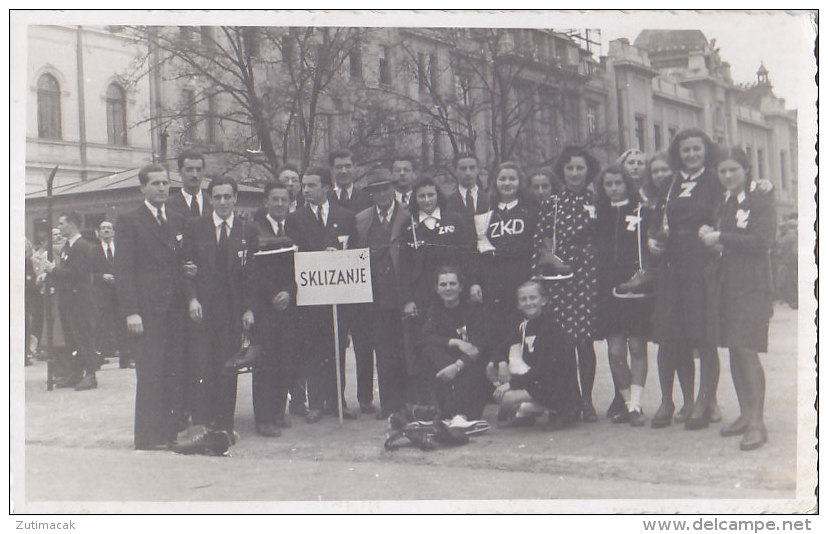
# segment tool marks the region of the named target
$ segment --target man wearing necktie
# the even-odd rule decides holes
[[[104,220],[98,227],[99,246],[95,248],[94,261],[93,284],[97,306],[96,339],[96,349],[104,357],[118,357],[120,368],[127,368],[133,366],[126,343],[126,328],[122,321],[117,319],[117,298],[115,286],[115,256],[114,227],[112,221]]]
[[[329,161],[333,174],[333,185],[328,195],[328,200],[354,213],[358,212],[372,205],[370,199],[366,193],[355,186],[355,168],[351,153],[346,150],[333,151],[329,156]]]
[[[396,201],[393,177],[387,169],[381,168],[368,172],[366,189],[375,205],[356,214],[357,239],[356,248],[370,248],[373,303],[359,305],[359,312],[355,317],[359,326],[368,329],[376,357],[381,410],[377,415],[377,419],[385,419],[402,408],[406,393],[406,363],[403,343],[402,306],[399,289],[400,283],[399,271],[400,249],[405,229],[410,222],[411,216],[406,206]],[[363,376],[370,376],[373,383],[373,355],[368,351],[369,358],[361,362],[357,354],[358,396]]]
[[[51,270],[47,276],[48,283],[57,289],[58,310],[67,349],[77,355],[73,364],[84,373],[80,381],[72,380],[64,386],[74,385],[76,390],[89,390],[97,387],[96,372],[100,362],[94,347],[93,315],[94,311],[94,298],[92,284],[93,262],[93,245],[80,237],[81,218],[76,212],[62,213],[58,220],[58,227],[61,234],[66,240],[60,252],[60,261],[57,266],[51,265]]]
[[[409,205],[413,186],[417,180],[416,158],[412,155],[408,154],[404,154],[396,157],[392,162],[391,166],[391,170],[394,180],[396,202],[400,204]]]
[[[177,164],[182,183],[181,190],[171,196],[167,203],[167,209],[180,214],[185,218],[205,216],[211,212],[210,200],[203,194],[202,189],[203,174],[205,166],[205,159],[203,154],[192,150],[188,150],[181,153],[177,158]]]
[[[287,186],[279,181],[270,181],[265,186],[264,191],[266,215],[256,222],[259,239],[259,247],[261,251],[283,250],[278,253],[256,256],[256,288],[254,340],[264,348],[264,357],[254,366],[252,381],[253,408],[257,432],[265,437],[276,437],[281,435],[281,429],[291,426],[285,415],[288,389],[291,397],[290,413],[305,416],[306,391],[301,371],[301,355],[297,347],[295,293],[293,253],[284,250],[294,244],[285,231],[285,222],[291,202],[291,195]]]
[[[490,202],[479,182],[479,164],[476,156],[471,153],[460,153],[454,159],[454,172],[458,187],[447,199],[446,204],[447,209],[455,211],[463,216],[468,228],[474,229],[474,215],[487,212],[490,208]]]
[[[147,165],[137,173],[144,200],[136,209],[120,216],[117,223],[118,232],[115,238],[115,284],[119,309],[130,335],[136,367],[135,449],[147,450],[168,448],[187,423],[183,403],[183,359],[186,311],[183,287],[183,266],[180,255],[183,242],[183,219],[179,214],[165,209],[170,187],[167,171],[158,165]]]
[[[207,189],[214,209],[209,216],[188,220],[184,236],[184,259],[197,265],[197,275],[187,279],[186,290],[191,332],[188,362],[189,411],[194,425],[204,425],[214,430],[226,432],[234,443],[234,417],[237,389],[237,374],[226,370],[224,365],[241,349],[243,332],[249,332],[254,323],[253,303],[255,294],[252,256],[257,246],[257,233],[255,228],[234,213],[239,188],[231,178],[219,177],[212,180]]]
[[[288,215],[285,227],[287,235],[292,239],[300,252],[330,250],[339,250],[352,247],[350,240],[356,239],[353,213],[331,201],[332,179],[330,169],[323,167],[311,167],[305,171],[302,181],[305,206]],[[301,337],[300,350],[303,358],[304,374],[307,380],[307,391],[309,407],[305,422],[312,423],[319,421],[323,412],[336,416],[337,399],[334,355],[332,315],[330,306],[304,306],[297,309]],[[357,413],[347,409],[343,398],[343,418],[356,419]],[[341,390],[340,395],[344,392],[344,371]]]

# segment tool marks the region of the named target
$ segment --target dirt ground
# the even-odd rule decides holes
[[[311,426],[296,418],[280,438],[263,438],[254,432],[249,375],[240,376],[236,426],[241,438],[228,457],[182,457],[169,452],[140,452],[131,450],[135,375],[111,362],[98,373],[99,388],[84,392],[45,389],[45,363],[39,362],[25,369],[25,466],[18,465],[25,478],[12,485],[17,494],[14,511],[127,511],[140,501],[142,511],[176,511],[172,503],[209,504],[212,511],[246,510],[249,506],[270,511],[300,510],[314,502],[359,501],[360,511],[393,510],[394,501],[418,501],[428,510],[438,510],[446,500],[467,500],[471,510],[488,511],[518,510],[550,511],[565,500],[579,500],[578,506],[599,506],[600,511],[719,511],[726,502],[732,512],[761,501],[768,510],[803,493],[798,472],[810,467],[797,464],[797,312],[778,305],[771,326],[769,353],[762,358],[767,378],[766,420],[770,442],[759,450],[744,453],[738,449],[739,438],[721,438],[718,424],[694,433],[675,425],[659,430],[648,427],[659,402],[654,346],[650,346],[650,366],[644,404],[648,425],[642,428],[613,424],[603,416],[599,422],[552,433],[542,428],[500,429],[494,423],[496,407],[489,406],[485,414],[494,427],[465,446],[428,452],[409,447],[388,453],[382,448],[387,424],[368,415],[340,426],[334,417]],[[602,413],[613,396],[604,343],[599,342],[594,403]],[[721,351],[720,405],[726,422],[739,415],[725,351]],[[355,407],[354,375],[349,373],[346,397]],[[13,471],[23,458],[13,457]],[[519,507],[533,499],[530,509]]]

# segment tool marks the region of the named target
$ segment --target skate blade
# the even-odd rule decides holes
[[[612,294],[615,297],[623,299],[639,299],[650,298],[654,296],[653,294],[649,293],[650,294],[632,293],[618,293],[616,288],[613,288]]]
[[[560,281],[569,279],[574,277],[574,272],[569,274],[561,275],[551,275],[539,276],[539,279],[545,281]]]

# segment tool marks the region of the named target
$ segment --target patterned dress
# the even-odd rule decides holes
[[[598,274],[595,248],[593,244],[597,214],[592,193],[586,190],[578,194],[567,189],[545,201],[541,209],[542,216],[537,228],[534,241],[533,270],[536,270],[539,251],[545,238],[552,238],[555,225],[555,199],[558,198],[557,229],[557,247],[556,254],[574,270],[574,275],[571,279],[546,282],[549,299],[549,307],[553,317],[572,341],[578,343],[593,341],[597,337],[598,321]]]

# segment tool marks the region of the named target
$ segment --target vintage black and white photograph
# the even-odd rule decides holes
[[[817,511],[816,310],[816,11],[12,11],[11,16],[11,166],[10,512],[17,514],[306,513],[800,514]]]

